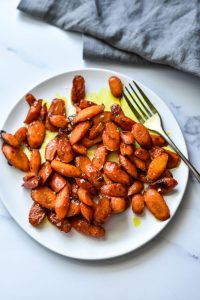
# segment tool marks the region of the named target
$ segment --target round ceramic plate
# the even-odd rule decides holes
[[[131,209],[120,215],[112,216],[105,226],[106,230],[106,237],[102,239],[98,239],[92,238],[82,235],[74,230],[67,234],[61,232],[46,221],[40,228],[35,228],[28,223],[28,216],[32,201],[30,196],[30,192],[21,187],[22,181],[23,173],[9,166],[1,152],[0,157],[0,184],[1,199],[9,212],[19,225],[33,238],[41,244],[49,249],[65,256],[78,259],[93,260],[107,259],[119,256],[135,250],[145,244],[157,235],[169,222],[174,215],[182,199],[187,184],[188,176],[188,169],[182,161],[180,165],[174,172],[175,177],[179,183],[175,192],[165,197],[171,213],[171,218],[163,222],[157,221],[146,209],[143,216],[136,218]],[[130,82],[131,78],[109,70],[97,69],[83,69],[68,72],[58,75],[43,82],[38,85],[30,91],[37,97],[51,100],[59,95],[66,96],[69,100],[72,81],[74,76],[80,74],[85,77],[87,94],[100,91],[103,87],[108,87],[108,79],[112,74],[120,77],[124,84]],[[182,133],[176,120],[169,109],[161,99],[153,92],[148,88],[138,82],[146,94],[152,101],[162,116],[164,125],[171,137],[187,157],[187,152],[186,145]],[[9,132],[13,132],[20,127],[27,113],[27,106],[23,96],[9,114],[5,123],[3,129]],[[102,102],[106,101],[105,97]]]

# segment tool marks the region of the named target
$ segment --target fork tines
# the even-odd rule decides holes
[[[143,123],[154,115],[157,111],[155,107],[144,93],[137,83],[133,81],[134,86],[130,83],[129,82],[129,87],[125,86],[125,90],[123,94],[128,104],[132,110],[139,122]]]

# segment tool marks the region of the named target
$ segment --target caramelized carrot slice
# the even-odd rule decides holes
[[[101,122],[105,123],[111,121],[112,117],[112,113],[109,111],[106,111],[102,112],[102,113],[98,115],[93,118],[93,122],[94,126],[95,124],[99,124]]]
[[[123,142],[128,145],[133,145],[135,140],[133,135],[131,131],[121,131],[120,134],[122,142]]]
[[[86,122],[82,122],[76,125],[73,129],[70,135],[70,139],[69,139],[71,144],[73,145],[80,141],[85,135],[89,129],[90,127],[90,122],[88,121],[84,121]]]
[[[72,199],[78,200],[78,191],[79,187],[74,181],[71,185],[71,193]]]
[[[45,102],[42,106],[42,107],[40,111],[40,119],[43,121],[45,121],[47,114],[47,106]]]
[[[51,223],[59,229],[59,230],[64,232],[67,233],[71,230],[71,225],[68,219],[67,218],[60,220],[56,214],[57,213],[55,213],[51,211],[49,212],[48,212],[47,216],[50,223]]]
[[[101,105],[96,105],[88,107],[80,111],[73,119],[73,123],[76,124],[80,122],[86,121],[91,119],[102,112],[104,110],[104,106],[103,104]]]
[[[119,149],[120,141],[120,134],[118,129],[116,125],[112,122],[107,122],[109,123],[106,123],[104,132],[103,133],[103,143],[106,148],[110,151],[115,151]]]
[[[143,189],[144,187],[144,183],[140,181],[136,180],[137,181],[133,181],[135,182],[129,187],[128,192],[128,196],[132,196],[132,195],[140,193]]]
[[[96,190],[92,184],[88,181],[82,178],[75,178],[77,185],[82,188],[88,191],[92,194],[96,194]]]
[[[130,160],[134,163],[137,168],[138,169],[142,171],[146,171],[147,168],[146,165],[145,161],[144,161],[133,155],[134,156],[130,156]]]
[[[64,100],[56,98],[54,99],[53,99],[50,106],[48,111],[48,115],[49,117],[53,115],[57,115],[66,116],[66,109]]]
[[[64,176],[69,177],[80,177],[81,175],[81,171],[76,167],[70,164],[68,164],[55,160],[54,159],[51,163],[51,166],[53,170]]]
[[[105,126],[104,123],[100,122],[100,123],[93,125],[91,129],[90,130],[89,135],[89,139],[94,139],[100,135],[101,135],[103,131]]]
[[[167,220],[170,216],[169,208],[168,207],[164,199],[156,190],[152,189],[148,189],[145,193],[144,196],[144,200],[146,205],[149,210],[157,219],[162,221]]]
[[[41,182],[41,177],[39,176],[35,176],[33,177],[32,177],[25,181],[22,185],[24,188],[29,189],[33,189],[39,186]]]
[[[82,143],[84,147],[89,148],[101,142],[102,142],[102,135],[99,136],[92,140],[86,137],[86,136],[82,139],[81,143]]]
[[[81,187],[79,187],[78,192],[78,194],[79,200],[89,206],[93,206],[94,204],[93,200],[89,191]]]
[[[58,156],[62,162],[68,163],[68,162],[72,161],[74,157],[74,153],[71,145],[69,141],[67,136],[63,134],[58,137],[57,152]]]
[[[26,141],[27,135],[27,129],[26,127],[22,127],[20,128],[16,131],[14,135],[18,140],[20,144],[24,143]]]
[[[159,178],[166,169],[167,165],[168,158],[168,154],[164,153],[159,156],[153,159],[149,166],[147,173],[147,176],[150,181],[154,181]]]
[[[124,212],[126,208],[126,202],[125,198],[121,197],[111,197],[110,203],[111,211],[111,212],[117,214]]]
[[[152,145],[154,146],[158,146],[162,147],[167,145],[167,143],[165,139],[161,136],[156,134],[152,134],[150,135],[151,137]]]
[[[120,145],[120,151],[121,155],[125,155],[130,156],[134,153],[134,146],[132,145],[127,144],[123,142],[121,142]]]
[[[144,210],[144,199],[143,195],[139,194],[136,194],[132,196],[132,209],[134,213],[138,214],[142,214]]]
[[[44,185],[44,184],[50,176],[52,172],[51,164],[47,161],[48,162],[43,163],[39,171],[38,176],[41,177],[41,184]]]
[[[152,146],[152,147],[149,151],[150,157],[152,160],[158,156],[159,156],[163,153],[165,153],[165,150],[162,148],[158,146]]]
[[[160,179],[153,183],[149,185],[149,188],[154,189],[156,189],[159,193],[163,195],[168,193],[171,192],[178,183],[174,178],[170,177],[164,177]]]
[[[92,165],[95,169],[100,170],[102,169],[106,161],[107,157],[109,153],[105,146],[103,145],[99,145],[99,147],[98,147],[92,160]]]
[[[34,121],[38,119],[39,118],[42,105],[42,100],[36,100],[38,101],[34,101],[34,102],[30,107],[29,111],[24,122],[24,123],[29,124]]]
[[[87,153],[87,148],[80,143],[75,143],[77,144],[72,145],[73,150],[77,153],[82,155],[86,155]]]
[[[144,161],[148,161],[150,158],[149,152],[145,149],[141,148],[139,148],[135,150],[134,155],[135,157],[139,158],[139,159]]]
[[[127,185],[131,184],[130,183],[130,179],[128,174],[115,162],[106,162],[104,166],[104,172],[112,181],[120,183]]]
[[[168,155],[168,159],[167,168],[171,169],[174,168],[178,167],[178,164],[179,166],[181,160],[179,155],[176,153],[172,151],[165,149],[165,151]]]
[[[113,183],[111,184],[107,184],[102,186],[100,191],[101,193],[101,194],[113,197],[123,197],[127,195],[127,191],[126,187],[122,184],[118,183]]]
[[[29,106],[33,105],[35,101],[37,101],[35,97],[30,93],[28,93],[25,95],[25,99],[26,101],[29,105]]]
[[[5,143],[15,148],[19,148],[20,144],[19,140],[13,135],[4,131],[1,131],[1,137]]]
[[[45,128],[48,130],[52,132],[56,132],[57,130],[57,128],[51,124],[49,119],[48,114],[45,119]]]
[[[57,193],[62,189],[63,189],[67,182],[64,177],[57,173],[54,173],[51,177],[49,183],[49,185],[53,191]]]
[[[121,80],[116,76],[111,76],[109,79],[109,85],[112,95],[117,98],[121,98],[122,96],[123,90],[123,86]]]
[[[48,142],[48,143],[45,149],[45,159],[48,161],[52,161],[54,158],[56,154],[58,145],[58,138],[56,137],[54,138]]]
[[[126,171],[126,172],[132,176],[132,177],[137,178],[138,175],[137,170],[137,169],[134,163],[133,163],[127,158],[125,156],[119,155],[119,161],[121,165]]]
[[[21,148],[17,149],[10,146],[6,144],[3,144],[2,150],[5,156],[9,163],[9,164],[22,171],[27,172],[29,171],[29,161],[26,155]]]
[[[103,176],[105,184],[111,184],[114,182],[104,173],[103,172]]]
[[[91,223],[93,216],[93,209],[85,204],[83,203],[81,203],[80,206],[82,216],[90,223]]]
[[[141,123],[137,123],[133,125],[132,132],[134,136],[135,139],[141,147],[145,148],[149,148],[151,145],[151,137],[149,133],[147,128],[142,124]]]
[[[31,148],[34,149],[40,148],[44,140],[45,136],[45,128],[42,122],[38,120],[33,122],[28,125],[27,140],[28,143]]]
[[[66,127],[68,123],[68,121],[65,116],[59,115],[51,115],[53,116],[49,116],[49,120],[52,125],[59,128],[66,128]]]
[[[95,188],[99,189],[102,186],[103,182],[103,177],[100,171],[99,171],[92,166],[92,164],[87,164],[85,167],[85,174],[88,180],[93,184]]]
[[[77,156],[75,159],[75,163],[76,167],[78,167],[81,171],[81,172],[85,174],[87,171],[86,166],[90,166],[91,165],[91,161],[90,161],[89,157],[85,156]]]
[[[84,78],[80,75],[76,75],[78,76],[75,76],[73,80],[73,84],[72,88],[71,93],[72,102],[75,103],[79,103],[81,99],[84,99],[85,97],[85,82]]]
[[[31,192],[31,196],[34,201],[38,203],[43,207],[49,209],[55,209],[55,204],[56,196],[54,192],[49,188],[45,186],[43,187],[38,187]]]
[[[86,108],[91,106],[96,105],[94,102],[86,100],[87,99],[81,99],[79,103],[77,103],[77,107],[79,108],[79,111]]]
[[[88,221],[81,217],[74,217],[73,219],[72,217],[71,223],[72,227],[79,232],[86,235],[98,238],[101,237],[103,237],[105,235],[105,231],[103,227],[94,225],[88,223]]]
[[[41,162],[41,157],[40,153],[38,149],[34,149],[31,151],[30,160],[30,172],[34,173],[32,174],[37,174],[40,168]]]
[[[110,202],[108,198],[104,197],[102,198],[101,198],[95,209],[94,216],[94,224],[96,225],[100,225],[104,224],[107,220],[111,212]]]
[[[67,217],[71,217],[74,216],[79,215],[81,210],[80,207],[80,202],[76,200],[71,200],[69,207],[68,214],[67,212]]]
[[[128,117],[124,115],[124,114],[120,106],[121,105],[115,104],[111,106],[112,118],[113,122],[114,122],[124,130],[127,131],[131,131],[133,126],[135,123],[135,121],[134,121]]]
[[[30,210],[29,215],[29,223],[34,226],[36,226],[40,225],[46,216],[46,210],[41,206],[37,203],[34,202]]]
[[[70,203],[70,185],[67,183],[62,190],[60,190],[56,196],[55,205],[55,211],[59,219],[62,219],[66,217],[67,215]]]

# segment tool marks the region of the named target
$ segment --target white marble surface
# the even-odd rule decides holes
[[[136,252],[117,259],[99,262],[84,262],[73,260],[54,254],[33,241],[15,222],[0,201],[0,299],[8,300],[43,299],[88,299],[126,299],[154,299],[170,299],[193,300],[200,299],[200,287],[199,283],[200,273],[200,202],[199,198],[200,186],[196,181],[190,179],[183,201],[175,217],[165,230],[151,242]],[[19,0],[0,0],[0,94],[0,125],[1,127],[9,111],[19,98],[34,85],[56,73],[63,72],[71,68],[92,67],[98,67],[109,68],[133,76],[157,92],[172,109],[185,133],[191,158],[200,170],[199,154],[200,150],[200,79],[165,67],[138,67],[101,62],[83,62],[82,57],[82,46],[81,35],[70,33],[66,33],[58,29],[25,16],[16,10]]]

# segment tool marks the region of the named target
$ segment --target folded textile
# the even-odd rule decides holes
[[[76,31],[84,34],[83,53],[85,58],[104,58],[138,64],[150,62],[169,65],[175,68],[200,76],[200,4],[199,0],[110,0],[33,0],[22,0],[18,7],[20,10],[65,30]]]
[[[103,41],[87,35],[83,35],[83,58],[86,59],[100,59],[98,58],[114,61],[124,62],[128,63],[139,64],[144,64],[146,65],[151,63],[148,61],[136,54],[130,53],[132,52],[127,52],[113,47],[113,46],[107,44]]]

